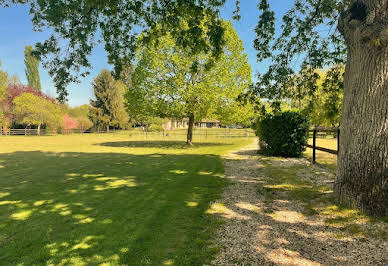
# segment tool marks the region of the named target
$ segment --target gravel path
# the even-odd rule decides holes
[[[279,200],[275,197],[269,204],[265,194],[261,193],[263,186],[267,185],[266,167],[269,163],[278,167],[294,165],[305,165],[306,169],[303,173],[304,178],[309,178],[308,171],[321,171],[323,176],[331,174],[315,166],[311,166],[306,159],[271,159],[257,155],[257,143],[253,144],[239,151],[232,152],[225,157],[225,176],[231,181],[224,191],[221,199],[213,204],[209,212],[223,217],[224,223],[216,238],[220,251],[211,264],[216,265],[388,265],[388,246],[387,241],[367,238],[362,241],[349,237],[338,238],[339,229],[327,226],[320,215],[304,216],[301,212],[302,206],[297,200]],[[272,205],[269,211],[268,204]]]

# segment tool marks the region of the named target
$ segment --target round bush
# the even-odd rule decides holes
[[[271,156],[294,157],[300,157],[305,149],[305,145],[308,139],[309,121],[307,117],[296,111],[287,111],[276,114],[268,114],[258,120],[256,133],[260,140],[260,147],[262,152]]]

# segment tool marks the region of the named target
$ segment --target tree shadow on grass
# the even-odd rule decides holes
[[[185,149],[200,148],[218,146],[232,145],[233,144],[221,143],[206,142],[196,143],[194,142],[192,146],[188,145],[187,145],[185,141],[122,141],[118,142],[107,142],[95,144],[98,145],[112,147],[121,147],[144,148],[152,148],[175,149]]]
[[[54,153],[34,151],[0,154],[0,259],[2,265],[31,264],[95,264],[106,263],[122,265],[132,265],[173,263],[179,265],[200,265],[208,263],[215,250],[211,248],[210,241],[212,233],[219,221],[204,213],[209,208],[209,203],[219,197],[225,182],[221,177],[223,170],[221,157],[214,155],[166,155],[162,154],[136,155],[117,153]]]

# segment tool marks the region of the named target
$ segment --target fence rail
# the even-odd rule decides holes
[[[39,129],[9,129],[3,130],[5,129],[0,129],[0,135],[38,135],[45,135],[49,133],[51,133],[45,129],[40,129],[40,131],[37,130]]]
[[[186,130],[179,129],[177,130],[168,130],[157,132],[151,132],[135,130],[118,130],[100,131],[92,130],[84,131],[79,129],[65,130],[60,130],[59,132],[55,132],[41,128],[40,132],[36,129],[8,129],[6,130],[0,129],[0,135],[15,136],[21,135],[28,136],[46,135],[65,134],[88,134],[92,133],[97,134],[124,134],[130,137],[140,137],[145,139],[155,137],[164,137],[162,138],[171,137],[185,137],[187,133]],[[206,137],[221,138],[233,138],[254,137],[255,135],[254,131],[249,129],[195,129],[193,133],[195,137],[208,138]]]
[[[339,151],[340,143],[340,128],[327,128],[317,127],[312,130],[308,131],[311,133],[312,131],[313,135],[313,145],[307,144],[305,146],[312,149],[313,151],[313,163],[316,163],[316,150],[322,151],[325,152],[336,155],[338,155]],[[331,133],[335,133],[336,134],[337,144],[337,150],[329,149],[324,147],[320,147],[316,145],[316,142],[317,136],[319,132]]]

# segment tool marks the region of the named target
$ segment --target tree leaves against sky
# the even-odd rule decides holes
[[[58,100],[65,101],[68,94],[66,88],[69,83],[78,81],[79,76],[83,77],[89,74],[90,65],[89,56],[98,42],[102,42],[108,55],[108,62],[114,66],[114,71],[117,79],[124,67],[131,63],[136,47],[136,40],[140,31],[145,35],[144,41],[154,40],[163,35],[168,31],[178,45],[191,49],[193,54],[205,51],[216,57],[222,53],[223,37],[223,30],[219,17],[219,8],[224,5],[226,0],[116,0],[109,1],[99,0],[0,0],[0,6],[8,6],[12,4],[29,4],[34,30],[39,31],[50,29],[54,32],[46,41],[35,44],[35,55],[42,59],[43,65],[47,68],[55,83],[58,94]],[[201,26],[201,22],[205,15],[208,19],[205,33]],[[181,25],[184,19],[191,26],[182,30]],[[156,29],[155,25],[163,25]],[[204,41],[209,38],[210,42]]]
[[[343,38],[337,28],[337,22],[341,12],[347,8],[349,1],[331,0],[295,0],[294,6],[282,17],[282,22],[280,32],[275,32],[275,13],[271,10],[268,0],[261,0],[258,6],[260,13],[259,20],[255,30],[257,36],[254,42],[254,46],[257,51],[257,58],[259,63],[266,60],[271,63],[267,72],[258,76],[258,81],[255,89],[258,95],[275,101],[289,96],[287,88],[298,85],[293,78],[295,73],[300,72],[303,76],[302,80],[310,82],[311,94],[316,90],[315,84],[319,77],[314,69],[320,69],[343,64],[346,60],[346,49]],[[338,77],[338,72],[340,68],[334,67],[332,71],[338,71],[329,77],[333,78]]]

